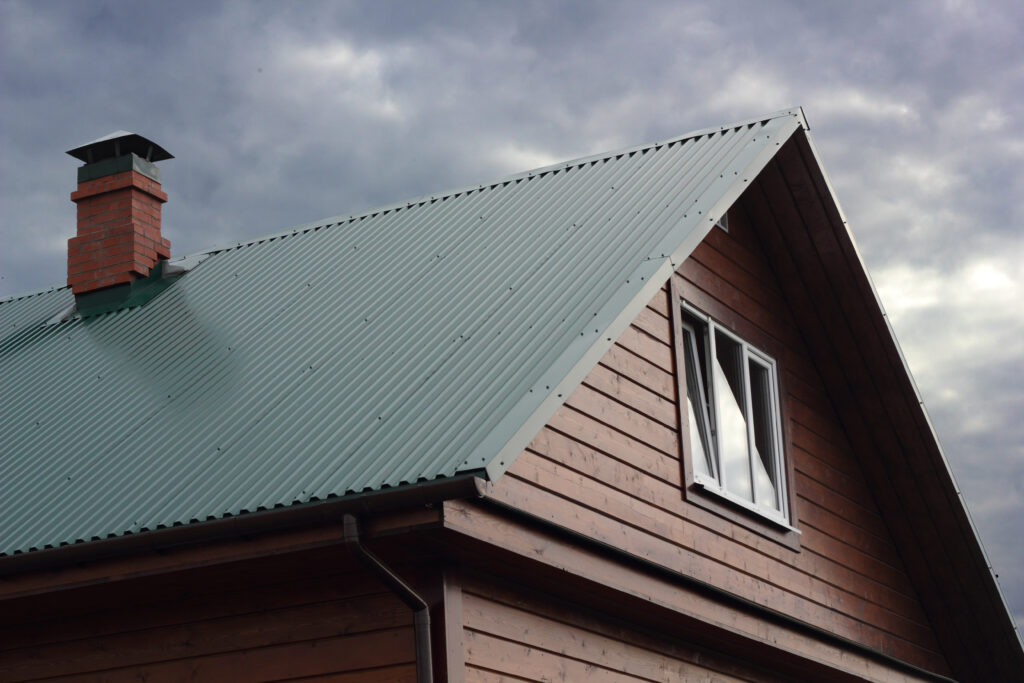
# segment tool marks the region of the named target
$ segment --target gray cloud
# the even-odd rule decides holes
[[[161,165],[171,201],[165,207],[165,229],[177,254],[271,232],[316,219],[504,175],[527,167],[660,138],[803,103],[825,163],[902,341],[1015,613],[1024,616],[1024,558],[1015,529],[1024,517],[1021,370],[1024,365],[1024,280],[1020,274],[1024,220],[1024,138],[1017,123],[1024,119],[1024,10],[1018,2],[945,2],[485,3],[410,3],[4,2],[0,9],[0,296],[60,283],[64,278],[66,241],[74,232],[74,208],[69,199],[76,164],[63,151],[119,127],[137,131],[162,142],[177,158]]]

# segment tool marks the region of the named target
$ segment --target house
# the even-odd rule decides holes
[[[818,157],[802,110],[796,109],[307,225],[253,241],[174,258],[160,228],[160,162],[171,157],[161,146],[123,130],[70,152],[79,159],[78,234],[69,241],[69,285],[0,301],[0,501],[0,679],[450,681],[549,680],[1024,680],[1024,650]]]

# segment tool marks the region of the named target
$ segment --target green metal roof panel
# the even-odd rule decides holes
[[[492,477],[501,473],[775,151],[804,122],[799,109],[626,151],[561,164],[487,185],[427,197],[354,216],[339,217],[214,252],[142,307],[59,321],[74,299],[64,288],[0,302],[0,449],[1,553],[9,554],[309,502],[486,469]]]

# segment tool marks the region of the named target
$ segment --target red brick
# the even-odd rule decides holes
[[[147,275],[158,259],[170,257],[170,242],[160,234],[161,206],[167,199],[158,182],[134,171],[128,171],[80,183],[78,189],[71,194],[72,201],[76,202],[78,218],[77,236],[69,240],[68,263],[69,282],[75,294],[129,281],[137,275]]]

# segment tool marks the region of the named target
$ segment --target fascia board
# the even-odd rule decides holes
[[[712,184],[704,194],[707,199],[696,206],[700,213],[695,226],[697,230],[689,229],[681,236],[678,231],[672,231],[654,253],[667,253],[672,263],[677,266],[681,264],[755,179],[790,137],[805,125],[801,114],[793,112],[788,120],[781,121],[777,129],[772,133],[770,142],[746,157],[742,157],[736,161],[735,180],[725,180]],[[700,235],[695,242],[694,234]],[[685,237],[690,239],[679,239]]]
[[[1024,638],[1013,618],[1006,599],[975,523],[967,506],[965,498],[951,467],[947,456],[940,442],[918,386],[897,338],[890,319],[883,305],[877,289],[866,266],[862,253],[852,232],[849,222],[836,194],[834,187],[820,156],[809,129],[805,129],[806,141],[816,164],[824,180],[829,196],[842,223],[846,236],[870,289],[874,304],[881,314],[887,330],[890,341],[896,351],[904,373],[914,394],[915,401],[921,412],[933,445],[955,493],[958,504],[971,529],[983,562],[988,569],[997,594],[1019,644],[1024,651]]]
[[[469,458],[469,462],[487,462],[486,471],[490,481],[494,481],[503,474],[557,410],[633,321],[640,311],[664,284],[675,270],[667,258],[657,261],[644,259],[636,266],[627,279],[631,282],[641,280],[645,283],[637,289],[621,287],[603,305],[584,330],[570,342],[557,359],[541,376],[477,447]]]
[[[735,179],[714,183],[704,193],[711,209],[694,214],[674,228],[646,259],[640,262],[627,280],[631,283],[643,280],[641,287],[621,286],[602,307],[592,322],[598,329],[587,328],[571,342],[556,361],[502,419],[471,455],[469,462],[487,462],[486,469],[489,479],[493,481],[502,475],[566,400],[680,265],[700,243],[718,219],[730,207],[794,132],[805,126],[802,110],[797,109],[751,120],[755,123],[774,118],[782,119],[768,142],[748,156],[737,159]],[[707,131],[712,132],[747,124],[740,123]],[[699,134],[687,134],[681,139],[694,137]],[[601,158],[615,155],[602,154]]]

